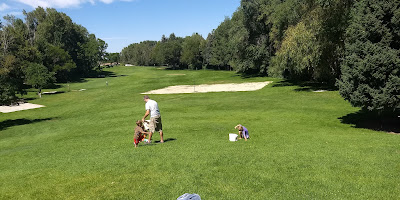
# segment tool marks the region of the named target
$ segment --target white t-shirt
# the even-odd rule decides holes
[[[158,105],[156,101],[149,99],[147,103],[145,104],[145,108],[146,110],[150,110],[150,117],[154,117],[160,115],[160,113]]]

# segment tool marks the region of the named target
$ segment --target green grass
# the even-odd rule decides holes
[[[43,98],[30,101],[47,107],[0,115],[0,199],[175,199],[185,193],[197,193],[204,199],[400,199],[400,135],[394,135],[367,129],[355,128],[350,124],[342,123],[340,117],[359,111],[340,97],[337,91],[318,93],[298,90],[300,86],[282,86],[279,79],[265,78],[252,78],[244,79],[232,72],[220,71],[171,71],[148,67],[116,67],[108,70],[115,73],[116,77],[89,79],[85,82],[70,84],[70,92],[53,95],[43,95]],[[172,85],[185,84],[257,82],[267,80],[275,81],[259,91],[160,95],[149,95],[159,103],[163,119],[165,144],[140,145],[136,150],[132,143],[134,123],[144,115],[144,102],[140,93]],[[228,142],[228,133],[236,132],[234,125],[241,123],[248,128],[251,137],[249,141]],[[67,86],[63,85],[58,91],[67,91]],[[186,76],[169,76],[180,72]],[[157,132],[152,140],[160,140]],[[73,91],[86,88],[85,92]],[[35,97],[32,91],[27,97]]]

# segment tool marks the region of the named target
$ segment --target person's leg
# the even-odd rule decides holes
[[[149,135],[148,143],[150,143],[152,138],[153,133],[155,132],[156,126],[156,122],[155,118],[150,118],[149,129],[150,134]]]
[[[152,139],[153,132],[150,131],[149,134],[149,136],[148,143],[152,142],[151,141],[151,137]]]
[[[160,142],[163,143],[164,143],[163,136],[163,132],[164,131],[160,130],[160,139],[161,137]]]
[[[163,143],[164,142],[163,138],[162,123],[161,116],[155,118],[155,124],[154,122],[155,126],[155,130],[159,132],[160,134],[160,143]]]
[[[137,140],[135,138],[134,141],[135,148],[137,148]]]

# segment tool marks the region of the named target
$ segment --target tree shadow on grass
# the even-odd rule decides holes
[[[108,71],[93,71],[86,77],[89,78],[101,78],[112,77],[116,77],[116,74],[114,72]]]
[[[124,77],[129,75],[109,75],[111,76],[107,76],[110,77]]]
[[[23,119],[7,120],[0,122],[0,131],[4,130],[10,127],[22,125],[28,124],[35,123],[43,121],[51,120],[55,118],[34,119],[34,120],[25,119],[25,118]]]
[[[273,85],[273,87],[282,87],[291,86],[295,86],[299,87],[293,90],[299,92],[303,91],[307,91],[309,92],[321,90],[330,91],[334,91],[339,90],[334,85],[322,82],[308,81],[299,81],[283,80],[285,81],[278,82],[278,83]]]
[[[54,84],[51,84],[44,88],[45,89],[58,89],[64,87],[60,84],[52,83]]]
[[[268,76],[257,74],[246,74],[240,73],[236,73],[231,76],[232,77],[239,77],[243,79],[247,79],[261,77],[266,77]],[[228,70],[222,70],[225,71],[230,71]]]
[[[42,95],[54,95],[58,94],[65,93],[65,91],[55,91],[53,92],[43,92]]]
[[[355,113],[351,113],[345,116],[339,118],[343,124],[351,124],[356,128],[364,128],[373,130],[378,131],[383,131],[394,134],[400,134],[400,116],[399,118],[400,113],[398,114],[387,114],[379,116],[377,113],[364,111],[360,111]]]
[[[38,98],[34,98],[31,97],[27,98],[22,98],[22,101],[25,102],[31,101],[36,99]]]

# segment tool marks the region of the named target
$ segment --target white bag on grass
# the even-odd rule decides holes
[[[229,136],[229,140],[232,141],[237,141],[237,139],[238,135],[233,133],[230,133]]]
[[[178,200],[201,200],[200,196],[199,195],[194,193],[195,194],[184,193],[186,194],[184,194],[181,196],[176,199]]]

